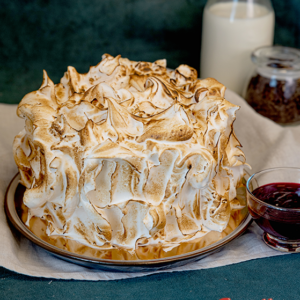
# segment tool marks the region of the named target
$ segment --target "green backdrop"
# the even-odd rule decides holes
[[[80,72],[87,72],[90,65],[95,65],[100,61],[103,53],[114,55],[120,54],[133,60],[141,60],[152,61],[165,57],[168,61],[168,66],[173,68],[182,63],[188,64],[199,70],[200,60],[202,14],[206,0],[52,0],[0,0],[0,102],[9,103],[18,103],[25,94],[38,88],[42,81],[42,70],[46,69],[51,79],[57,84],[69,65],[73,66]],[[300,0],[272,0],[276,15],[275,43],[288,46],[300,47]]]

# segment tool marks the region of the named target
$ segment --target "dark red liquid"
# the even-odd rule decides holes
[[[288,208],[300,208],[300,184],[296,183],[272,183],[260,187],[254,190],[252,193],[255,197],[262,201],[277,207]]]
[[[261,228],[272,235],[283,239],[296,240],[300,239],[300,211],[293,211],[279,210],[262,205],[252,200],[250,195],[249,204],[249,212]],[[262,186],[254,190],[252,193],[255,197],[264,202],[279,208],[285,208],[300,209],[300,184],[296,183],[282,183],[273,183]]]

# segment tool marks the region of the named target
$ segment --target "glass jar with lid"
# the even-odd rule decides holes
[[[244,97],[249,104],[259,113],[264,116],[269,118],[275,122],[283,125],[300,124],[300,50],[292,48],[279,46],[267,46],[255,50],[252,54],[251,58],[255,66],[255,70],[245,86]]]

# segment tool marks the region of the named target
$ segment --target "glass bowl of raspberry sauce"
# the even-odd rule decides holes
[[[264,232],[263,237],[264,242],[269,246],[274,249],[285,252],[300,252],[300,168],[284,167],[264,170],[253,174],[248,180],[246,185],[247,189],[247,200],[249,212],[254,220]]]

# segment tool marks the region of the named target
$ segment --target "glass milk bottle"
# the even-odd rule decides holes
[[[200,78],[213,77],[230,89],[241,95],[244,84],[252,70],[251,53],[256,48],[273,44],[274,28],[274,12],[270,0],[209,0],[204,8],[202,34],[201,59]]]

